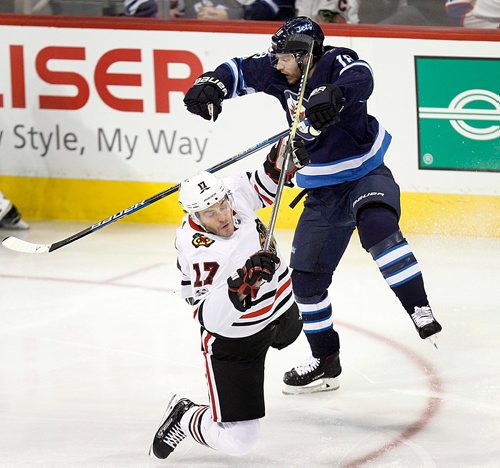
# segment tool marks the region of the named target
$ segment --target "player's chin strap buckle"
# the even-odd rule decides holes
[[[304,189],[299,192],[299,194],[290,202],[289,207],[293,209],[295,208],[295,207],[300,201],[309,191],[311,189]]]

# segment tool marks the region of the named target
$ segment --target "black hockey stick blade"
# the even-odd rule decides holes
[[[49,253],[82,238],[115,222],[160,200],[178,191],[180,187],[180,183],[172,187],[116,213],[69,237],[51,244],[40,244],[28,242],[12,236],[7,237],[2,241],[2,245],[11,250],[24,253],[35,254]],[[214,173],[276,142],[285,137],[291,132],[287,129],[247,149],[208,169],[207,172]]]

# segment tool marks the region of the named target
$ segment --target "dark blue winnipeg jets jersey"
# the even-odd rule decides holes
[[[373,116],[368,114],[366,102],[373,90],[373,79],[371,67],[364,61],[359,59],[355,52],[346,48],[326,47],[326,52],[317,63],[313,74],[308,81],[306,86],[297,134],[306,141],[311,163],[297,173],[296,179],[299,187],[310,188],[337,184],[358,179],[367,174],[380,165],[391,141],[391,137]],[[234,58],[216,68],[215,73],[224,83],[228,90],[228,99],[256,92],[263,92],[277,98],[286,112],[288,121],[292,123],[298,99],[299,83],[290,86],[283,75],[271,65],[269,54],[263,53],[244,58]],[[328,83],[335,84],[340,88],[346,101],[338,123],[329,127],[316,138],[311,135],[304,116],[310,94],[315,88]]]

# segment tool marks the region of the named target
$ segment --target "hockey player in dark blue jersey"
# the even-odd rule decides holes
[[[370,253],[388,284],[403,305],[422,339],[430,338],[432,342],[442,327],[435,319],[429,305],[419,264],[399,228],[400,208],[400,192],[391,172],[384,164],[384,156],[391,142],[391,136],[376,119],[367,113],[367,101],[373,91],[373,75],[369,64],[348,48],[323,46],[324,35],[319,25],[306,17],[297,17],[286,22],[272,37],[272,46],[269,52],[242,58],[234,58],[198,78],[183,100],[188,110],[208,120],[216,120],[222,109],[222,100],[262,91],[278,99],[291,124],[297,103],[300,80],[308,51],[300,35],[309,35],[314,41],[312,67],[309,74],[297,133],[305,140],[311,163],[296,174],[297,185],[307,190],[307,198],[294,236],[291,259],[293,289],[304,320],[304,330],[313,355],[302,364],[285,373],[285,393],[304,393],[336,389],[341,368],[339,358],[339,335],[333,328],[331,304],[328,293],[333,274],[347,246],[353,232],[357,228],[363,249]]]

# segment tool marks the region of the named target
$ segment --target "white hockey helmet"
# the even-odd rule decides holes
[[[192,216],[201,211],[223,200],[229,194],[223,181],[207,171],[201,171],[200,173],[185,180],[180,185],[180,189],[179,202],[184,210]]]

